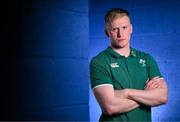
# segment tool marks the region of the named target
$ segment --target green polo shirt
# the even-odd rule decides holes
[[[129,88],[143,90],[145,86],[147,80],[157,76],[162,77],[157,64],[154,58],[148,54],[131,48],[130,54],[127,58],[119,54],[112,49],[112,48],[108,47],[108,48],[100,53],[91,60],[90,67],[90,74],[91,88],[93,89],[99,86],[104,85],[112,85],[114,89],[122,89]],[[151,121],[151,107],[147,106],[141,106],[131,111],[126,113],[109,116],[105,114],[102,113],[100,120],[105,121]]]

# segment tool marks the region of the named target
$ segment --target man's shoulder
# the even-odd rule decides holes
[[[93,60],[104,60],[108,58],[107,49],[104,50],[100,52],[91,59]]]
[[[136,56],[137,59],[138,57],[138,60],[146,60],[148,62],[156,62],[156,59],[149,53],[135,49],[131,49],[135,52]]]
[[[91,59],[91,62],[96,62],[103,63],[104,62],[105,63],[108,59],[109,55],[108,57],[107,49],[104,49],[104,50],[100,52]]]
[[[130,49],[139,57],[152,57],[149,53],[136,49],[132,48]]]

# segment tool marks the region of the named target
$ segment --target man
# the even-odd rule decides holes
[[[113,8],[106,13],[105,18],[105,32],[110,41],[110,47],[100,53],[91,60],[90,67],[90,73],[91,87],[96,98],[102,110],[102,114],[99,121],[151,121],[151,107],[161,105],[166,103],[168,98],[168,89],[166,83],[163,78],[159,71],[158,66],[156,62],[153,57],[146,53],[137,50],[130,47],[130,38],[133,30],[128,11],[118,8]]]

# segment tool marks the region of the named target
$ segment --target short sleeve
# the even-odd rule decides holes
[[[104,65],[106,64],[103,64],[99,61],[95,60],[97,59],[92,59],[90,63],[90,79],[91,89],[92,89],[98,86],[108,84],[112,85],[112,81],[110,77],[110,73],[109,75],[108,70],[107,68],[109,68]]]
[[[158,65],[156,61],[152,56],[148,55],[148,68],[147,66],[148,70],[148,74],[150,79],[152,79],[152,78],[157,76],[162,77],[161,73],[160,73]]]

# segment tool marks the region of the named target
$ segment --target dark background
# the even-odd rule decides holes
[[[7,0],[2,5],[3,9],[2,13],[6,16],[2,18],[4,22],[2,23],[3,29],[2,40],[3,44],[1,45],[2,53],[1,57],[2,64],[1,91],[0,120],[70,120],[89,120],[89,109],[88,105],[89,101],[88,61],[88,48],[89,38],[88,15],[88,1],[84,0],[79,0],[75,1],[71,0]]]

